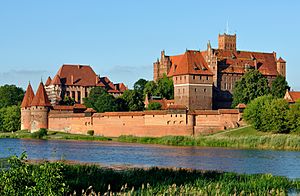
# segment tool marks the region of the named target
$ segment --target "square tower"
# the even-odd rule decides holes
[[[218,39],[218,49],[234,51],[236,51],[236,34],[232,35],[231,35],[225,33],[222,35],[219,34]]]

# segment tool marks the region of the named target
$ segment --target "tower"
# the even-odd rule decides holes
[[[278,73],[284,77],[286,77],[286,61],[280,57],[277,61],[276,64],[277,62],[277,69]]]
[[[236,34],[232,35],[231,35],[225,33],[222,35],[219,34],[218,39],[218,49],[234,51],[236,51]]]
[[[31,128],[31,124],[30,126],[31,120],[31,103],[34,97],[34,93],[30,83],[29,83],[25,94],[21,105],[21,130],[30,130]]]
[[[154,70],[154,81],[156,81],[161,78],[162,78],[164,74],[168,75],[169,71],[170,71],[171,63],[169,56],[167,56],[165,55],[165,51],[163,51],[165,50],[161,51],[161,56],[160,60],[158,60],[153,64]]]
[[[41,82],[39,86],[35,96],[32,101],[31,106],[31,110],[30,108],[31,114],[31,124],[30,131],[33,132],[37,131],[41,128],[48,128],[48,115],[49,109],[51,105],[48,98],[47,94],[44,87],[43,83]]]

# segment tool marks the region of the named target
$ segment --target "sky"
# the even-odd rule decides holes
[[[153,79],[153,63],[160,55],[161,50],[165,50],[166,55],[176,55],[182,53],[187,49],[205,50],[209,39],[213,48],[217,48],[217,35],[226,32],[237,34],[237,49],[264,52],[275,52],[287,61],[287,81],[293,90],[300,90],[299,38],[300,34],[300,1],[296,0],[283,1],[265,0],[238,1],[232,0],[196,1],[188,0],[181,1],[175,0],[153,0],[149,1],[133,0],[113,0],[109,1],[93,0],[54,0],[48,1],[32,0],[20,1],[12,0],[8,1],[0,0],[0,85],[9,84],[14,84],[26,89],[29,80],[35,90],[41,80],[45,82],[49,75],[52,79],[62,64],[84,64],[91,65],[95,72],[101,76],[108,76],[113,83],[123,82],[131,88],[140,77],[149,80]]]

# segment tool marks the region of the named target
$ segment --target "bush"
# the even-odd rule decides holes
[[[94,130],[89,130],[88,129],[87,134],[93,136],[94,134]]]
[[[44,128],[40,128],[42,129],[39,129],[39,131],[37,131],[31,134],[31,137],[34,138],[41,139],[45,136],[47,135],[48,130]]]
[[[160,110],[162,106],[160,103],[156,102],[152,102],[151,104],[150,102],[147,109],[150,110]]]
[[[0,130],[8,132],[20,130],[21,124],[21,120],[20,107],[18,106],[7,106],[9,107],[1,108],[0,111]]]

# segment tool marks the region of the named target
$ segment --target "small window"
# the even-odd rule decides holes
[[[206,88],[204,88],[203,91],[206,92]]]
[[[193,75],[193,80],[195,80],[195,75]]]
[[[206,76],[206,80],[209,80],[209,78],[210,77]]]
[[[197,89],[195,87],[194,91],[197,92]]]
[[[155,115],[152,116],[155,117]]]
[[[202,80],[202,76],[199,76],[199,79]]]
[[[177,114],[174,116],[177,117]]]

